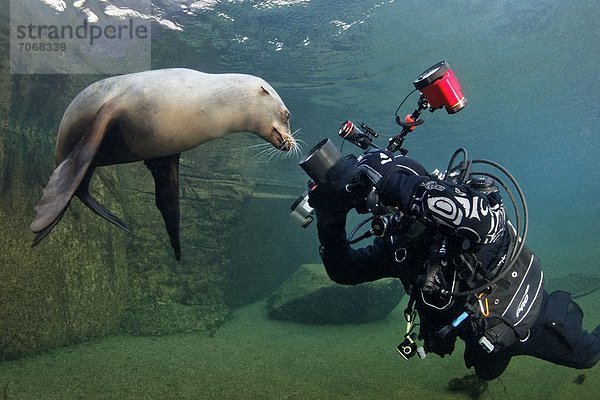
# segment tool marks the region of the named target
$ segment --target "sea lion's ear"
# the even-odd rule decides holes
[[[270,95],[270,93],[265,87],[261,86],[261,88],[264,94]]]

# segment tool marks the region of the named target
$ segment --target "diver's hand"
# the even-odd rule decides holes
[[[309,192],[309,205],[314,208],[317,214],[327,214],[331,215],[336,214],[347,214],[353,207],[353,198],[351,193],[346,190],[345,185],[330,185],[320,184],[312,188]]]
[[[394,158],[394,154],[388,150],[374,149],[369,151],[359,158],[355,174],[356,178],[362,181],[369,180],[376,187],[383,176],[392,169],[398,169]]]
[[[355,191],[353,187],[354,176],[357,164],[356,158],[346,158],[346,170],[337,179],[326,184],[318,184],[311,188],[309,192],[309,205],[315,209],[318,214],[346,214],[355,206]]]
[[[413,200],[413,194],[417,185],[421,183],[426,177],[426,171],[421,165],[406,157],[395,157],[393,153],[388,150],[374,149],[364,154],[358,161],[355,177],[375,187],[377,193],[382,204],[397,207],[404,212],[406,212],[411,209],[410,205]]]

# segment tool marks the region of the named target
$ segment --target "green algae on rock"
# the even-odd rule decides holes
[[[268,299],[268,314],[272,318],[311,324],[335,324],[360,323],[378,320],[383,318],[391,312],[398,304],[403,296],[404,292],[399,279],[389,278],[353,286],[339,285],[329,279],[322,265],[318,264],[306,264],[300,266],[296,272]]]

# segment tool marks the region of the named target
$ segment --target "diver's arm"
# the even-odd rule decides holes
[[[376,239],[372,245],[359,249],[353,249],[348,242],[345,229],[346,221],[346,214],[328,215],[317,210],[317,226],[320,245],[320,254],[329,277],[335,282],[341,284],[352,285],[372,281],[386,277],[398,277],[398,271],[390,261],[393,259],[382,239]]]

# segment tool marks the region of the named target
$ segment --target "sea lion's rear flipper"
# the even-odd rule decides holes
[[[132,231],[129,228],[124,222],[103,206],[94,198],[93,198],[89,192],[89,184],[95,168],[91,167],[88,171],[84,179],[81,183],[76,193],[76,195],[84,204],[98,215],[103,218],[129,233]]]
[[[62,161],[52,174],[43,192],[42,198],[34,208],[37,216],[30,226],[31,230],[37,234],[33,242],[32,247],[38,244],[52,229],[61,219],[72,198],[78,189],[88,170],[106,133],[107,127],[114,113],[114,108],[107,104],[100,109],[91,127],[70,154]]]
[[[180,222],[179,193],[179,154],[169,156],[161,157],[145,160],[144,163],[152,173],[155,183],[156,206],[160,211],[163,217],[170,240],[172,248],[174,249],[176,260],[180,260],[181,255],[179,234]]]
[[[65,212],[66,210],[66,206],[65,208],[57,218],[49,225],[36,234],[32,243],[31,247],[34,247],[46,237],[60,220]]]

